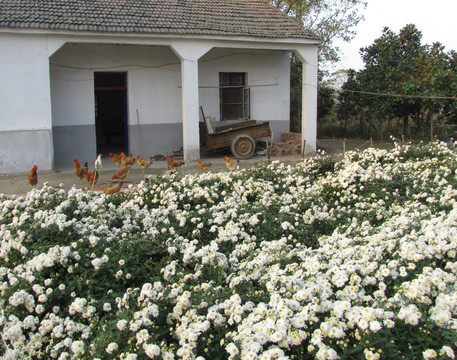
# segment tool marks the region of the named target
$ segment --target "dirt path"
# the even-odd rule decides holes
[[[42,171],[38,170],[38,183],[37,188],[42,188],[43,184],[47,183],[52,186],[56,187],[63,188],[67,191],[73,187],[85,189],[90,189],[90,186],[85,179],[81,184],[74,173],[72,167],[61,171]],[[28,183],[28,171],[27,173],[5,174],[0,176],[0,194],[4,194],[9,197],[13,195],[22,196],[26,195],[32,188]],[[133,165],[124,183],[124,187],[137,184],[145,178],[150,176],[154,177],[163,175],[168,168],[166,161],[156,161],[147,170],[144,177],[141,170],[137,164]],[[111,181],[111,177],[116,171],[116,166],[108,159],[103,159],[103,170],[98,183],[94,186],[101,193],[101,187],[108,187],[110,183],[115,184]],[[227,171],[223,157],[219,155],[218,156],[201,160],[204,161],[210,161],[212,165],[209,170],[212,172]],[[240,161],[240,168],[249,168],[260,162],[268,162],[266,156],[257,156],[250,159]],[[196,174],[204,172],[198,168],[196,161],[186,165],[178,171],[179,174]],[[302,158],[298,155],[272,159],[293,164]],[[89,164],[89,171],[93,171],[93,164]]]
[[[61,187],[68,191],[72,187],[87,189],[90,187],[85,179],[80,185],[78,178],[73,174],[73,164],[69,164],[68,169],[61,171],[38,171],[38,183],[37,188],[41,188],[46,181],[50,186]],[[22,196],[26,195],[32,188],[28,183],[28,172],[26,173],[8,174],[0,175],[0,193],[9,196],[15,195]],[[340,154],[345,150],[362,150],[371,146],[370,141],[359,139],[352,139],[348,140],[340,139],[319,139],[317,143],[319,149],[323,150],[329,154]],[[103,171],[101,175],[99,183],[95,186],[97,188],[109,186],[110,180],[116,169],[115,165],[108,159],[103,159]],[[211,153],[201,161],[210,161],[212,164],[210,171],[214,172],[221,171],[228,171],[225,165],[224,158],[224,153]],[[146,177],[163,175],[168,168],[166,161],[155,161],[146,171]],[[140,169],[136,163],[132,168],[127,178],[125,186],[139,184],[144,178]],[[268,163],[268,158],[264,155],[260,156],[255,156],[250,159],[240,161],[240,168],[249,168],[260,162]],[[302,159],[300,154],[281,157],[271,158],[271,161],[279,161],[288,164],[294,164]],[[181,174],[194,174],[203,172],[197,166],[196,161],[187,165],[178,172]],[[373,146],[385,148],[392,147],[391,143],[374,143]],[[93,170],[93,164],[89,164],[89,171]]]

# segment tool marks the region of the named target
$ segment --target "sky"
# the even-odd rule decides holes
[[[374,40],[380,37],[382,33],[382,29],[387,26],[398,35],[401,28],[408,24],[415,24],[418,29],[422,32],[422,44],[429,44],[439,42],[445,46],[445,50],[457,50],[457,28],[456,24],[457,8],[457,0],[366,0],[368,5],[362,12],[366,18],[356,27],[357,34],[353,40],[349,43],[339,42],[337,43],[341,50],[341,61],[335,66],[335,70],[351,68],[358,70],[362,69],[364,65],[359,52],[359,49],[373,44]]]

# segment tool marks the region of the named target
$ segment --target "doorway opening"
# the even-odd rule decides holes
[[[107,157],[110,153],[117,153],[124,152],[128,155],[128,132],[127,109],[127,72],[94,72],[95,108],[96,141],[97,151]]]

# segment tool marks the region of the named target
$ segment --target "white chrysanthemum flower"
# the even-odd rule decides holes
[[[71,346],[71,349],[74,354],[78,355],[82,353],[83,353],[84,349],[84,343],[81,341],[74,341]]]
[[[239,352],[239,351],[235,344],[233,343],[229,343],[226,347],[226,351],[232,356],[236,356]]]
[[[117,326],[118,330],[122,331],[126,329],[128,324],[128,321],[126,320],[120,320],[117,322]]]
[[[125,358],[123,359],[128,360],[136,360],[138,356],[137,354],[131,353],[126,353],[125,356]]]
[[[422,353],[424,359],[433,359],[437,357],[438,355],[436,351],[432,349],[428,349]]]
[[[110,342],[106,348],[106,352],[109,354],[113,354],[112,353],[118,350],[118,344],[114,342]]]
[[[174,360],[175,356],[172,352],[165,352],[161,354],[163,355],[162,356],[163,360]]]
[[[447,346],[443,346],[439,353],[440,353],[440,356],[446,355],[448,357],[452,359],[456,359],[455,358],[454,350],[451,347]]]
[[[149,358],[153,358],[160,355],[160,347],[154,344],[145,344],[144,343],[143,348],[146,354]]]

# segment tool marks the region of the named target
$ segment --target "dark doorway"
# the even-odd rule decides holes
[[[127,111],[127,77],[125,72],[94,72],[95,106],[96,139],[97,145],[97,153],[101,153],[106,156],[111,152],[116,153],[124,152],[128,154]]]

